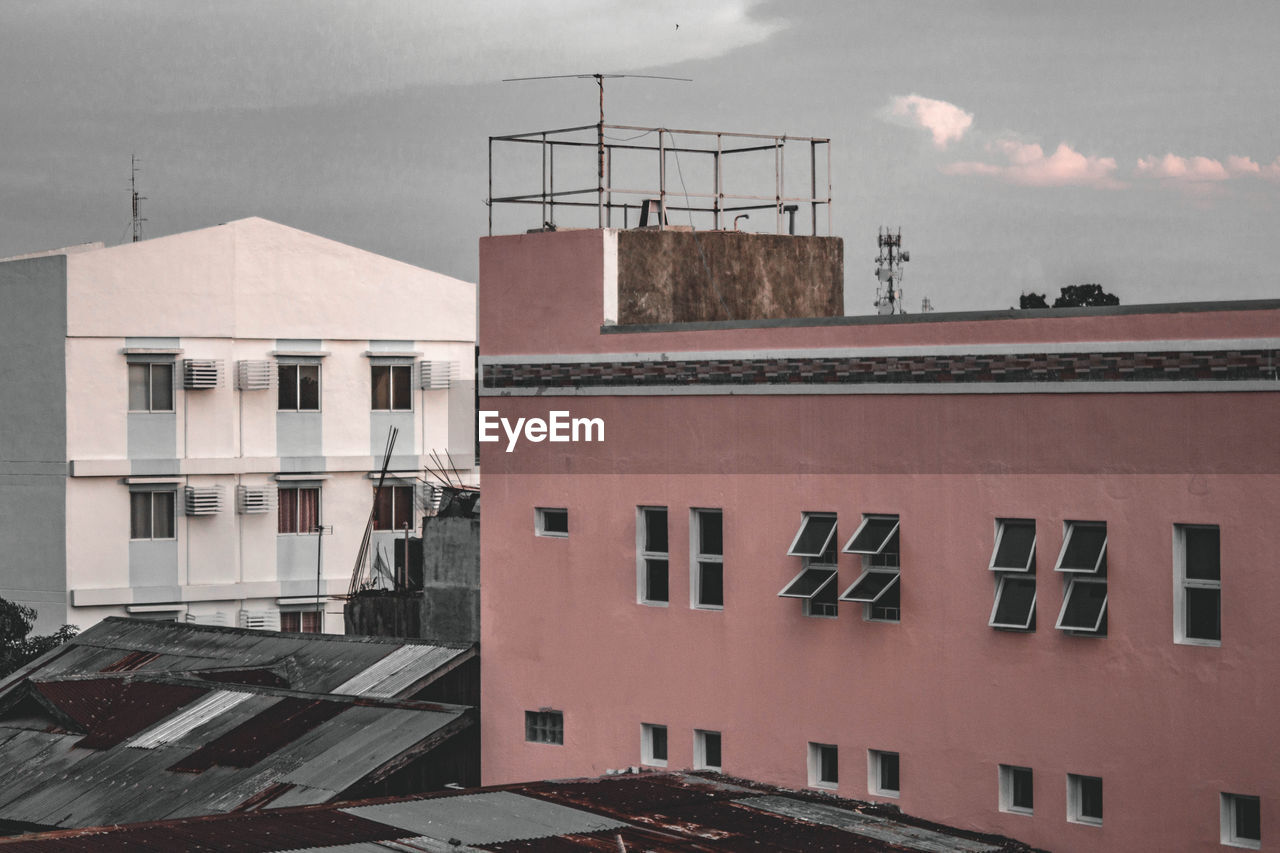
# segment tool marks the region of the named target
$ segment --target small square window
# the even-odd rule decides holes
[[[380,491],[375,488],[374,523],[374,530],[393,530],[401,533],[406,527],[411,531],[416,530],[415,513],[415,488],[411,485],[384,485]]]
[[[1025,572],[1034,571],[1036,536],[1035,521],[1030,519],[997,519],[996,539],[989,568],[994,571]]]
[[[1107,632],[1107,612],[1108,592],[1106,551],[1107,531],[1105,522],[1067,521],[1065,525],[1064,539],[1055,570],[1066,574],[1063,602],[1056,625],[1058,629],[1084,635],[1105,636]]]
[[[278,375],[278,411],[320,411],[320,365],[316,363],[309,364],[299,363],[283,363],[277,365]]]
[[[701,730],[694,730],[694,769],[718,771],[722,770],[721,733],[717,731]]]
[[[839,598],[844,601],[864,603],[864,619],[871,621],[899,622],[901,617],[900,605],[900,535],[899,518],[895,515],[864,515],[860,525],[844,548],[844,552],[862,555],[863,572]]]
[[[278,534],[314,534],[320,523],[320,489],[316,487],[279,487],[277,493]]]
[[[639,507],[637,511],[637,599],[640,603],[662,606],[669,604],[669,566],[668,513],[666,507]]]
[[[837,788],[839,782],[838,763],[838,748],[834,745],[810,742],[808,746],[808,774],[810,787],[832,789]]]
[[[562,745],[564,741],[564,731],[563,712],[547,709],[543,709],[536,711],[525,711],[526,742]]]
[[[877,555],[886,550],[899,527],[899,518],[895,515],[864,515],[862,522],[849,541],[843,548],[844,552],[866,555]]]
[[[1064,539],[1055,570],[1063,572],[1072,572],[1094,574],[1105,573],[1106,561],[1107,529],[1105,522],[1091,522],[1067,521],[1065,527]]]
[[[1094,825],[1101,825],[1103,821],[1103,780],[1099,777],[1068,774],[1068,798],[1067,819],[1072,822]]]
[[[296,611],[280,611],[280,628],[281,632],[304,633],[321,633],[321,614],[313,609]]]
[[[412,378],[413,366],[409,364],[372,364],[371,369],[371,409],[378,411],[412,411]]]
[[[996,587],[995,599],[988,623],[990,627],[1006,630],[1035,631],[1036,580],[1035,575],[1035,553],[1036,533],[1034,519],[997,519],[995,538],[989,569],[995,573]]]
[[[817,562],[833,563],[837,521],[837,515],[824,513],[803,513],[802,523],[787,553],[790,556],[809,557]]]
[[[1074,577],[1069,580],[1056,627],[1063,630],[1085,634],[1106,635],[1106,610],[1108,598],[1107,584],[1105,579],[1097,580],[1090,578]]]
[[[535,532],[537,536],[556,538],[567,538],[569,534],[568,521],[568,510],[564,508],[552,508],[540,507],[535,509]]]
[[[1000,764],[999,769],[999,807],[1000,811],[1030,815],[1034,813],[1033,780],[1033,772],[1031,768]]]
[[[898,797],[900,793],[899,758],[899,753],[876,750],[868,750],[868,789],[870,793],[883,796]]]
[[[691,602],[693,607],[701,609],[723,609],[724,602],[723,549],[723,515],[720,509],[693,509],[691,513],[691,533],[692,543]]]
[[[1221,592],[1220,531],[1216,525],[1175,525],[1174,553],[1176,578],[1175,595],[1175,641],[1184,644],[1221,646]]]
[[[642,724],[642,763],[647,765],[665,767],[667,763],[668,748],[667,727],[662,725],[650,724]]]
[[[175,491],[167,490],[135,491],[130,493],[131,509],[130,538],[134,540],[170,540],[176,538],[175,521]]]
[[[797,598],[804,601],[804,613],[808,616],[833,618],[837,616],[837,516],[829,513],[803,513],[801,525],[788,551],[788,555],[802,557],[803,569],[778,593],[780,597]]]
[[[995,602],[988,622],[991,627],[1003,629],[1025,631],[1035,630],[1036,577],[1002,573],[998,579]]]
[[[1222,793],[1220,797],[1220,840],[1222,845],[1256,849],[1260,848],[1261,837],[1260,798],[1256,796]]]
[[[170,360],[163,362],[129,362],[128,367],[128,394],[129,412],[174,412],[173,364]]]

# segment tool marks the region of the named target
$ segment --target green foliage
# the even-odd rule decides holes
[[[1120,301],[1118,297],[1103,290],[1102,285],[1094,283],[1062,287],[1052,306],[1053,308],[1107,306],[1118,305]],[[1019,309],[1045,309],[1050,307],[1047,302],[1046,295],[1030,292],[1021,294]]]
[[[1019,308],[1022,309],[1044,309],[1049,307],[1045,294],[1039,294],[1031,292],[1021,294]]]
[[[78,633],[78,628],[65,624],[50,635],[29,636],[37,615],[34,609],[0,598],[0,677],[5,676],[50,650],[68,641]]]

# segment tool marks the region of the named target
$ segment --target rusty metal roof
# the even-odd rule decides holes
[[[1014,840],[951,829],[900,814],[890,806],[857,802],[811,792],[785,790],[710,774],[646,773],[563,782],[542,782],[356,803],[324,805],[41,835],[0,841],[0,853],[91,849],[105,853],[141,850],[222,850],[363,853],[392,850],[473,851],[543,853],[646,851],[653,853],[733,853],[748,849],[765,853],[875,853],[950,850],[990,853],[1030,853],[1030,848]],[[357,824],[338,821],[338,817],[361,821]]]

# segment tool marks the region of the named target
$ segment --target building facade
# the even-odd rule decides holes
[[[628,766],[713,769],[774,784],[888,803],[928,820],[1005,835],[1056,851],[1208,850],[1254,846],[1280,832],[1280,748],[1271,723],[1280,697],[1280,583],[1273,568],[1280,464],[1274,425],[1280,421],[1280,301],[856,318],[757,320],[721,302],[728,321],[617,325],[617,295],[636,289],[626,232],[587,230],[484,238],[480,251],[481,425],[488,409],[500,440],[484,443],[486,522],[482,535],[483,783],[589,776]],[[554,441],[553,421],[603,424],[598,438]],[[698,235],[686,249],[686,261],[698,266]]]
[[[11,366],[0,379],[0,595],[38,610],[40,631],[66,622],[85,627],[110,614],[301,631],[342,631],[341,606],[330,596],[346,592],[374,502],[374,488],[391,427],[398,429],[389,484],[377,509],[370,553],[394,563],[394,540],[419,521],[428,494],[421,479],[433,451],[465,479],[475,479],[471,423],[475,285],[254,217],[202,230],[107,248],[92,246],[0,263],[0,341]]]

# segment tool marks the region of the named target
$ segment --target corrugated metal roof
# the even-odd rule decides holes
[[[398,648],[379,661],[332,690],[331,693],[387,698],[398,696],[409,687],[459,655],[463,654],[463,650],[447,647],[424,645],[411,645]]]
[[[88,748],[105,749],[115,745],[168,716],[181,707],[203,696],[207,691],[200,688],[107,678],[33,682],[36,689],[64,713],[84,727],[87,733],[77,745]]]
[[[253,697],[249,692],[217,691],[206,696],[178,714],[150,728],[128,742],[127,746],[136,748],[149,749],[178,740],[199,726]]]
[[[391,803],[343,809],[347,813],[442,840],[457,838],[464,844],[481,845],[496,842],[603,831],[626,826],[623,822],[588,812],[506,791]]]
[[[279,700],[271,706],[235,728],[205,745],[169,768],[175,771],[200,773],[214,766],[235,767],[250,767],[330,719],[346,710],[347,706],[338,703],[291,697]]]
[[[835,828],[925,853],[999,853],[1001,847],[903,823],[878,816],[854,812],[834,805],[804,801],[785,796],[770,795],[736,800],[739,804],[757,809]]]

